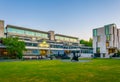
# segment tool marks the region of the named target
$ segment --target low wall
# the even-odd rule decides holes
[[[88,54],[82,53],[81,52],[81,57],[92,57],[93,54],[91,53],[86,53]]]

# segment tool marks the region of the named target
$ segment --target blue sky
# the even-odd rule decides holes
[[[92,29],[95,28],[103,26],[107,24],[114,23],[116,23],[119,29],[120,23],[120,0],[0,0],[0,18],[1,20],[5,20],[5,25],[8,24],[9,24],[26,27],[45,31],[54,30],[55,32],[56,33],[79,37],[81,39],[86,39],[86,40],[92,37]]]

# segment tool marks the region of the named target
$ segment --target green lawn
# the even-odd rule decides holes
[[[60,60],[41,60],[23,61],[5,62],[0,62],[0,82],[120,82],[120,60],[116,59],[91,59],[90,62],[64,62]]]

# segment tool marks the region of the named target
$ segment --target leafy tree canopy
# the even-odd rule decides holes
[[[3,43],[6,47],[6,48],[10,54],[11,55],[15,55],[19,58],[21,59],[23,55],[23,50],[25,50],[25,43],[22,41],[18,41],[20,40],[16,37],[10,37],[6,38],[2,38]]]
[[[89,41],[87,41],[82,39],[80,40],[80,44],[84,44],[86,46],[92,47],[92,43],[93,39],[91,38],[90,37]]]

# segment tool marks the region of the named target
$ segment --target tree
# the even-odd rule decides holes
[[[19,39],[17,37],[13,38],[14,37],[9,37],[7,38],[2,38],[3,44],[4,46],[5,44],[6,48],[10,55],[13,55],[19,58],[20,59],[21,59],[23,55],[23,51],[25,50],[25,43],[23,41],[19,41]]]
[[[92,47],[92,43],[93,39],[91,38],[90,37],[89,41],[83,40],[84,39],[80,40],[80,44],[84,44],[86,46]]]
[[[93,41],[92,37],[91,39],[90,37],[88,45],[91,47],[92,47]]]

